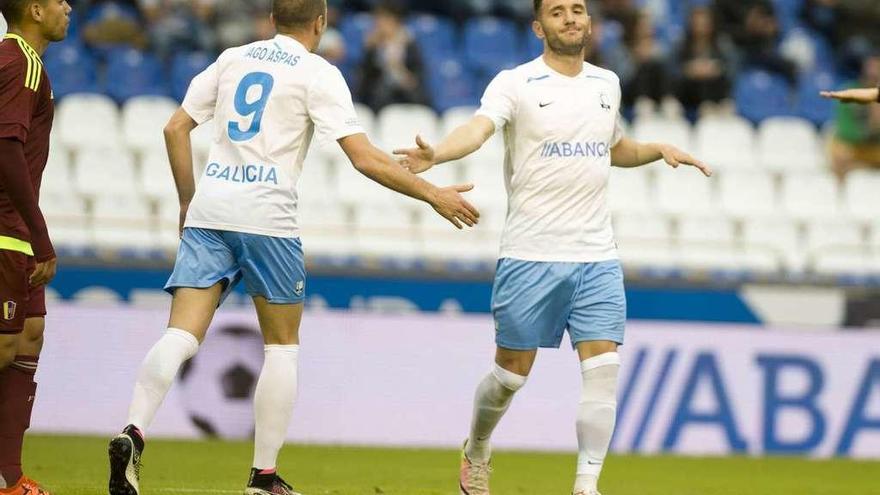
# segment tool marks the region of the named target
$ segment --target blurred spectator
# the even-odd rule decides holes
[[[678,50],[676,65],[678,76],[676,96],[690,113],[695,112],[703,102],[720,102],[729,97],[731,86],[731,74],[733,70],[733,47],[721,39],[715,25],[712,11],[706,7],[698,7],[691,11],[685,38]]]
[[[157,55],[164,58],[183,51],[211,51],[214,47],[213,35],[207,24],[213,15],[213,5],[203,0],[140,0],[143,13],[149,24],[149,32],[152,45]]]
[[[327,19],[327,28],[316,50],[316,53],[335,65],[341,65],[346,57],[346,50],[345,41],[342,35],[338,29],[338,25],[341,14],[339,7],[328,2]]]
[[[216,37],[216,42],[220,50],[234,46],[240,46],[257,40],[271,38],[276,33],[269,19],[272,6],[272,0],[200,0],[206,7],[210,6],[212,10],[211,25]]]
[[[744,65],[750,68],[761,69],[785,77],[792,86],[797,84],[797,67],[795,63],[785,58],[779,53],[778,46],[780,35],[780,25],[772,5],[757,3],[747,9],[746,13],[743,37],[740,41],[740,47],[743,51],[744,59]]]
[[[83,32],[83,39],[92,46],[102,48],[108,48],[119,45],[130,45],[142,49],[146,47],[148,39],[142,28],[144,21],[141,15],[138,5],[135,0],[89,0],[82,8],[84,13]]]
[[[870,105],[866,106],[841,104],[837,106],[836,132],[831,145],[832,162],[833,170],[842,180],[848,172],[860,168],[880,168],[880,105]],[[876,87],[880,79],[880,54],[870,57],[864,61],[862,73],[860,80],[849,85],[849,87]]]
[[[399,103],[428,104],[424,80],[424,69],[421,54],[416,44],[404,26],[405,12],[401,5],[392,0],[388,0],[379,4],[374,10],[375,27],[365,40],[365,54],[358,71],[360,77],[358,94],[361,101],[376,111],[390,104]]]
[[[624,37],[626,50],[620,54],[619,63],[609,61],[612,65],[610,69],[615,70],[620,78],[623,92],[623,104],[628,107],[633,105],[637,99],[644,97],[658,103],[670,93],[670,88],[667,64],[667,57],[656,39],[652,19],[646,11],[638,14],[634,21],[628,28]]]

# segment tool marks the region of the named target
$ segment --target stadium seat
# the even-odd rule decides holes
[[[95,199],[93,210],[93,229],[95,242],[97,247],[115,249],[124,248],[136,251],[147,251],[158,247],[158,241],[149,203],[139,197],[120,196],[101,196]]]
[[[741,251],[735,241],[735,228],[732,221],[715,216],[683,217],[678,223],[676,252],[679,258],[679,263],[682,268],[702,272],[717,270],[736,271],[745,269],[741,256]]]
[[[385,107],[377,116],[377,128],[378,140],[389,149],[401,147],[410,147],[414,145],[416,134],[419,134],[430,142],[436,142],[438,131],[437,116],[431,108],[419,105],[405,104],[396,104]]]
[[[863,226],[857,222],[838,219],[833,221],[816,221],[808,223],[806,229],[806,246],[808,250],[810,268],[816,273],[821,275],[844,276],[864,276],[868,268],[870,253],[865,242]]]
[[[440,128],[442,136],[447,136],[458,127],[470,121],[474,116],[479,107],[472,106],[459,106],[457,107],[450,108],[442,112]]]
[[[838,184],[836,178],[829,172],[818,172],[810,174],[789,175],[784,178],[782,186],[782,206],[784,211],[793,218],[803,220],[826,219],[837,217],[840,210]]]
[[[402,208],[395,204],[361,204],[354,209],[355,229],[357,252],[361,255],[369,257],[388,258],[396,258],[404,260],[411,260],[416,258],[419,252],[419,244],[416,233],[412,210],[408,208]]]
[[[69,41],[50,45],[43,57],[44,66],[49,76],[55,99],[59,101],[68,95],[76,93],[97,93],[99,89],[96,78],[97,68],[95,60],[87,48],[78,41]]]
[[[486,142],[480,150],[462,160],[462,178],[463,182],[474,184],[475,189],[467,194],[468,199],[478,208],[483,209],[497,205],[503,205],[506,209],[507,201],[507,193],[504,180],[504,151],[502,138],[497,134]]]
[[[438,57],[449,55],[454,53],[458,47],[456,41],[457,35],[455,26],[450,19],[428,14],[419,14],[408,18],[407,28],[417,42],[423,57],[429,60],[434,60]]]
[[[700,158],[714,168],[721,170],[734,170],[756,168],[755,143],[754,130],[748,121],[740,117],[734,116],[716,116],[703,118],[696,124],[695,131],[696,144],[695,148]]]
[[[426,208],[417,211],[417,232],[419,244],[418,253],[422,258],[431,261],[452,262],[456,261],[467,262],[491,262],[497,259],[498,245],[496,235],[490,235],[488,231],[493,230],[490,219],[496,215],[487,211],[485,219],[481,217],[479,224],[472,228],[466,227],[462,230],[458,230],[447,220],[430,209]]]
[[[453,107],[466,106],[474,106],[478,104],[480,96],[485,87],[480,87],[467,67],[461,63],[457,56],[450,56],[436,61],[427,67],[428,77],[428,87],[434,108],[441,112]]]
[[[361,103],[355,103],[354,105],[357,115],[366,134],[371,137],[376,133],[376,116],[370,107]]]
[[[494,75],[501,70],[514,66],[520,62],[519,56],[520,38],[516,26],[512,21],[489,17],[469,19],[464,25],[463,42],[464,56],[470,66],[483,76]]]
[[[803,74],[800,79],[798,91],[797,115],[810,121],[815,125],[821,126],[833,120],[835,103],[831,100],[822,97],[819,92],[831,89],[837,89],[839,84],[832,72],[826,71],[820,71],[813,73]]]
[[[111,56],[106,68],[105,87],[106,93],[119,103],[123,103],[134,96],[149,95],[168,96],[170,92],[162,64],[154,55],[134,49],[128,49],[117,52]]]
[[[134,151],[142,154],[152,150],[165,150],[165,144],[163,130],[170,118],[178,108],[178,104],[170,98],[161,96],[137,96],[128,100],[124,105],[122,111],[123,138],[126,146]]]
[[[774,179],[771,174],[760,171],[753,171],[749,172],[723,172],[718,179],[720,203],[720,208],[726,215],[738,219],[744,219],[754,217],[767,217],[778,213],[778,207]]]
[[[797,222],[783,217],[776,217],[772,218],[753,218],[744,220],[742,228],[742,238],[746,251],[754,256],[765,256],[770,255],[779,260],[779,268],[792,272],[802,272],[806,265],[807,258],[800,241],[801,237],[800,230]]]
[[[179,220],[180,210],[178,201],[159,201],[157,204],[157,215],[154,220],[157,230],[156,242],[158,248],[164,250],[168,255],[176,252],[180,243],[179,234]]]
[[[119,112],[115,103],[107,96],[96,94],[78,94],[70,95],[59,104],[55,125],[62,145],[74,152],[89,148],[100,147],[117,146],[120,141],[119,132],[120,126]]]
[[[206,69],[216,59],[212,55],[202,52],[189,52],[175,55],[171,64],[171,95],[178,101],[182,101],[187,91],[191,81],[194,77]]]
[[[359,208],[363,206],[380,204],[385,205],[397,204],[407,199],[399,194],[376,183],[356,170],[352,165],[336,167],[336,189],[338,193],[338,198],[346,205],[353,208]]]
[[[793,111],[791,91],[787,81],[783,78],[761,70],[752,70],[742,73],[737,79],[733,92],[737,110],[742,116],[754,123],[759,123],[764,120],[771,117],[792,115]]]
[[[75,191],[84,196],[89,197],[113,196],[134,197],[139,195],[136,178],[135,163],[130,152],[117,148],[108,148],[102,149],[96,148],[80,152],[77,156],[75,161],[73,186]]]
[[[339,28],[341,34],[345,40],[346,54],[344,65],[351,67],[355,67],[362,60],[364,53],[364,41],[368,33],[372,30],[374,23],[372,15],[368,13],[355,13],[357,14],[346,15],[341,18]]]
[[[816,171],[825,167],[825,154],[815,128],[809,121],[794,117],[774,117],[763,121],[758,130],[758,158],[762,168],[780,171]]]
[[[608,203],[613,213],[646,213],[651,211],[654,206],[653,199],[652,181],[653,177],[650,171],[644,168],[626,169],[612,168],[609,181],[608,197]]]
[[[712,189],[712,181],[701,174],[697,169],[690,167],[682,167],[675,169],[668,167],[659,168],[656,178],[657,207],[664,213],[686,216],[697,215],[701,216],[715,211],[717,207],[714,201],[714,195]]]
[[[621,260],[627,268],[671,270],[678,268],[679,264],[677,256],[673,248],[670,223],[667,217],[653,213],[647,214],[618,214],[613,216],[613,226]]]
[[[340,256],[351,256],[357,254],[357,248],[355,244],[354,227],[347,207],[336,201],[308,201],[308,195],[298,204],[298,220],[302,233],[302,238],[305,252],[309,255]]]
[[[161,150],[151,150],[144,155],[141,161],[141,166],[139,167],[140,177],[139,181],[144,195],[149,198],[158,202],[168,202],[177,203],[178,197],[176,188],[168,158],[167,153]],[[198,181],[199,177],[195,176],[195,180]]]
[[[84,201],[80,198],[68,191],[41,191],[40,206],[48,227],[52,241],[57,248],[78,250],[92,246],[92,240],[89,234],[89,219]]]
[[[859,170],[848,173],[844,189],[844,200],[847,212],[853,217],[859,220],[866,221],[871,221],[877,218],[880,207],[880,175],[877,171],[863,170]]]
[[[632,131],[634,139],[645,142],[663,142],[671,144],[683,150],[693,150],[691,131],[692,132],[690,124],[683,118],[672,119],[657,115],[653,115],[636,119],[634,123]]]
[[[50,150],[45,170],[42,176],[41,188],[40,189],[41,195],[50,194],[71,195],[71,171],[69,154],[63,146],[57,146],[50,145]]]

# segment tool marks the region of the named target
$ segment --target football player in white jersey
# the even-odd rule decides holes
[[[274,0],[272,18],[279,33],[275,38],[225,50],[216,62],[193,80],[182,105],[165,128],[166,143],[180,201],[181,241],[174,270],[165,288],[174,295],[167,332],[148,353],[138,373],[126,428],[110,442],[110,495],[139,494],[138,478],[145,433],[183,362],[195,355],[218,306],[240,280],[253,298],[266,345],[264,365],[255,390],[255,448],[253,465],[245,493],[251,495],[295,493],[276,472],[276,458],[285,438],[297,390],[298,329],[302,314],[306,280],[297,219],[297,184],[313,133],[326,140],[336,140],[358,170],[381,185],[426,202],[458,228],[476,225],[479,213],[459,195],[472,186],[439,188],[417,177],[370,143],[360,126],[349,91],[338,69],[313,53],[326,27],[326,0]],[[208,162],[197,189],[194,184],[190,133],[197,125],[213,119],[213,139]]]
[[[495,321],[497,350],[494,367],[477,388],[471,429],[462,453],[459,488],[462,495],[489,495],[490,436],[517,391],[524,385],[540,347],[558,348],[566,329],[580,359],[583,385],[576,422],[579,450],[574,495],[597,495],[598,480],[614,428],[619,357],[616,348],[623,343],[626,307],[623,280],[606,201],[606,188],[611,166],[636,167],[662,159],[671,166],[692,165],[709,177],[711,170],[700,161],[670,145],[639,143],[624,137],[619,114],[621,91],[617,75],[583,61],[591,27],[585,0],[534,0],[534,33],[545,42],[543,56],[511,70],[501,72],[486,89],[481,106],[472,120],[455,130],[434,148],[417,137],[417,148],[396,151],[402,163],[418,174],[439,163],[457,160],[479,149],[497,130],[503,133],[506,149],[504,168],[508,196],[508,210],[493,290],[492,310]]]

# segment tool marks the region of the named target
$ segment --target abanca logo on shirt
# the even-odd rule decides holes
[[[580,157],[585,158],[604,158],[609,156],[610,148],[609,144],[602,142],[545,142],[542,148],[540,157],[551,158],[555,157],[562,158]]]

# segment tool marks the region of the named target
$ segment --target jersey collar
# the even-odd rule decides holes
[[[36,50],[22,37],[16,34],[12,33],[6,33],[3,38],[6,39],[12,39],[17,41],[20,45],[23,44],[27,49],[41,61],[41,58]]]
[[[293,37],[281,34],[275,34],[274,41],[284,44],[292,44],[299,48],[300,48],[304,51],[308,51],[303,44],[294,38]]]

